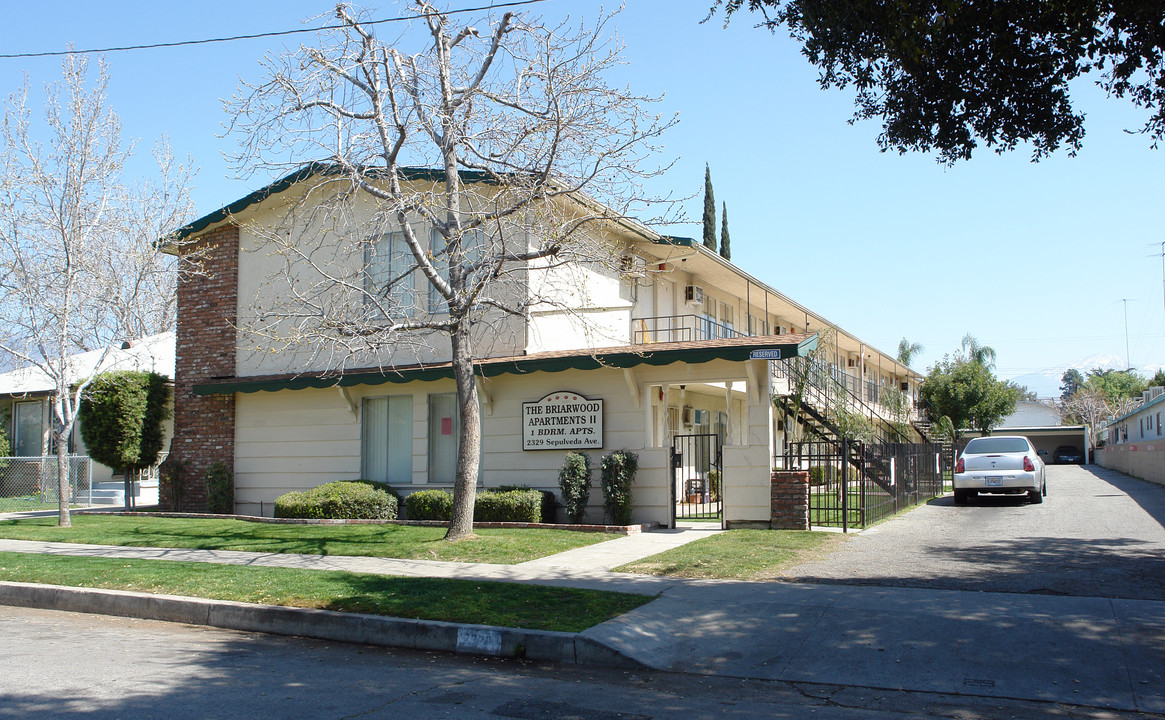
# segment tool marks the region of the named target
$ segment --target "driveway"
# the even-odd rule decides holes
[[[789,569],[787,578],[805,582],[836,583],[1156,600],[1165,599],[1165,487],[1130,478],[1094,465],[1084,466],[1048,466],[1048,497],[1040,506],[1005,497],[981,498],[967,506],[955,506],[949,495],[851,537],[839,550],[818,561]]]

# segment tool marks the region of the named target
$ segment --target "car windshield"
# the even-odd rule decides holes
[[[964,452],[970,454],[1029,452],[1029,446],[1026,439],[1017,437],[987,437],[973,439],[968,444]]]

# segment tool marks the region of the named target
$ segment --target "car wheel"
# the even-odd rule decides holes
[[[1028,492],[1029,500],[1032,504],[1039,504],[1043,502],[1043,496],[1042,491],[1038,489],[1034,490]]]
[[[954,489],[954,503],[957,505],[965,505],[968,503],[970,492],[965,490]]]

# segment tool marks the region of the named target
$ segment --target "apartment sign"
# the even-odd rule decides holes
[[[572,392],[555,391],[537,401],[523,403],[523,450],[601,449],[603,445],[603,399],[591,400]]]

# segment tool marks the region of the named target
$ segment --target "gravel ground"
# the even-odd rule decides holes
[[[818,561],[789,569],[787,578],[807,582],[841,583],[1158,600],[1165,598],[1165,487],[1092,466],[1048,466],[1048,496],[1040,506],[1004,496],[980,498],[966,507],[955,506],[949,495],[850,537],[837,551]]]

